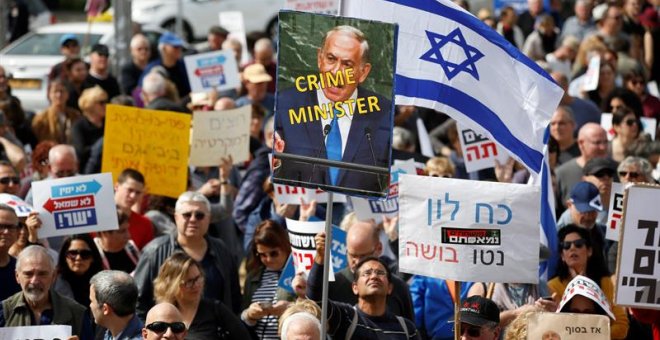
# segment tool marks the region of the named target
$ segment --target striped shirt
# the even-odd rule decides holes
[[[265,269],[262,274],[259,287],[256,290],[252,297],[252,302],[270,302],[274,305],[277,301],[276,291],[281,271],[273,271]],[[267,315],[258,320],[255,326],[255,332],[260,339],[280,339],[277,333],[278,327],[278,317],[273,315]]]

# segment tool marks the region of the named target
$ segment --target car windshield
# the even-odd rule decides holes
[[[23,55],[60,56],[60,39],[65,33],[37,33],[31,35],[7,51],[6,52],[7,55]],[[79,41],[85,45],[81,52],[81,55],[87,55],[91,46],[99,42],[102,36],[99,34],[91,34],[85,39],[85,34],[76,34]]]

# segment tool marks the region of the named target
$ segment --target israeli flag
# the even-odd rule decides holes
[[[389,22],[399,24],[397,59],[395,82],[396,104],[422,106],[446,113],[459,122],[476,131],[482,132],[505,148],[513,156],[527,166],[542,187],[541,218],[544,239],[551,251],[557,252],[556,230],[553,209],[550,203],[552,196],[549,173],[544,161],[546,131],[549,121],[563,94],[561,89],[548,74],[500,35],[475,17],[450,1],[442,0],[344,0],[342,13],[346,16]],[[552,262],[549,269],[554,269]]]

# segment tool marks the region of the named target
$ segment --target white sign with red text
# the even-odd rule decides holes
[[[296,273],[303,272],[308,275],[314,263],[314,259],[316,255],[316,247],[315,238],[316,234],[325,230],[325,221],[302,221],[286,219],[286,225],[288,230],[291,246],[293,261]],[[330,281],[334,281],[334,273],[331,269]],[[326,240],[326,244],[330,241]]]
[[[495,159],[501,164],[505,164],[509,157],[508,153],[503,148],[493,141],[489,140],[486,136],[464,126],[457,124],[458,134],[466,170],[472,172],[484,169],[495,167]]]
[[[606,239],[619,242],[619,238],[621,221],[623,214],[624,185],[622,183],[614,182],[612,184],[608,214],[608,218],[606,227]]]

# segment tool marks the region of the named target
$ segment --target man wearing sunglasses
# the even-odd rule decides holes
[[[182,340],[186,337],[187,333],[186,325],[184,324],[182,315],[176,307],[169,303],[160,303],[151,308],[147,314],[145,326],[142,330],[142,338],[145,340],[156,340],[160,339],[177,340]]]
[[[5,161],[0,161],[0,193],[5,193],[14,195],[18,195],[20,188],[20,178],[17,173],[15,169],[9,162]]]
[[[0,289],[0,301],[5,299],[21,290],[20,285],[16,282],[15,277],[16,259],[9,255],[9,251],[12,245],[17,241],[20,230],[19,220],[13,208],[4,204],[0,204],[0,280],[2,289]]]
[[[175,205],[175,221],[177,228],[176,233],[157,237],[145,247],[136,267],[134,276],[139,288],[138,303],[137,308],[139,317],[143,318],[148,310],[153,306],[153,280],[157,277],[160,267],[169,256],[176,251],[182,251],[200,263],[204,272],[206,283],[202,297],[221,301],[237,314],[241,312],[241,295],[238,277],[238,258],[228,250],[227,246],[222,240],[208,236],[209,223],[211,219],[210,212],[210,203],[204,195],[198,192],[189,191],[180,195]]]
[[[499,324],[500,320],[500,313],[499,309],[495,303],[489,299],[479,296],[471,296],[462,303],[460,310],[460,314],[461,328],[460,326],[461,339],[486,340],[494,340],[498,339],[501,332]]]

